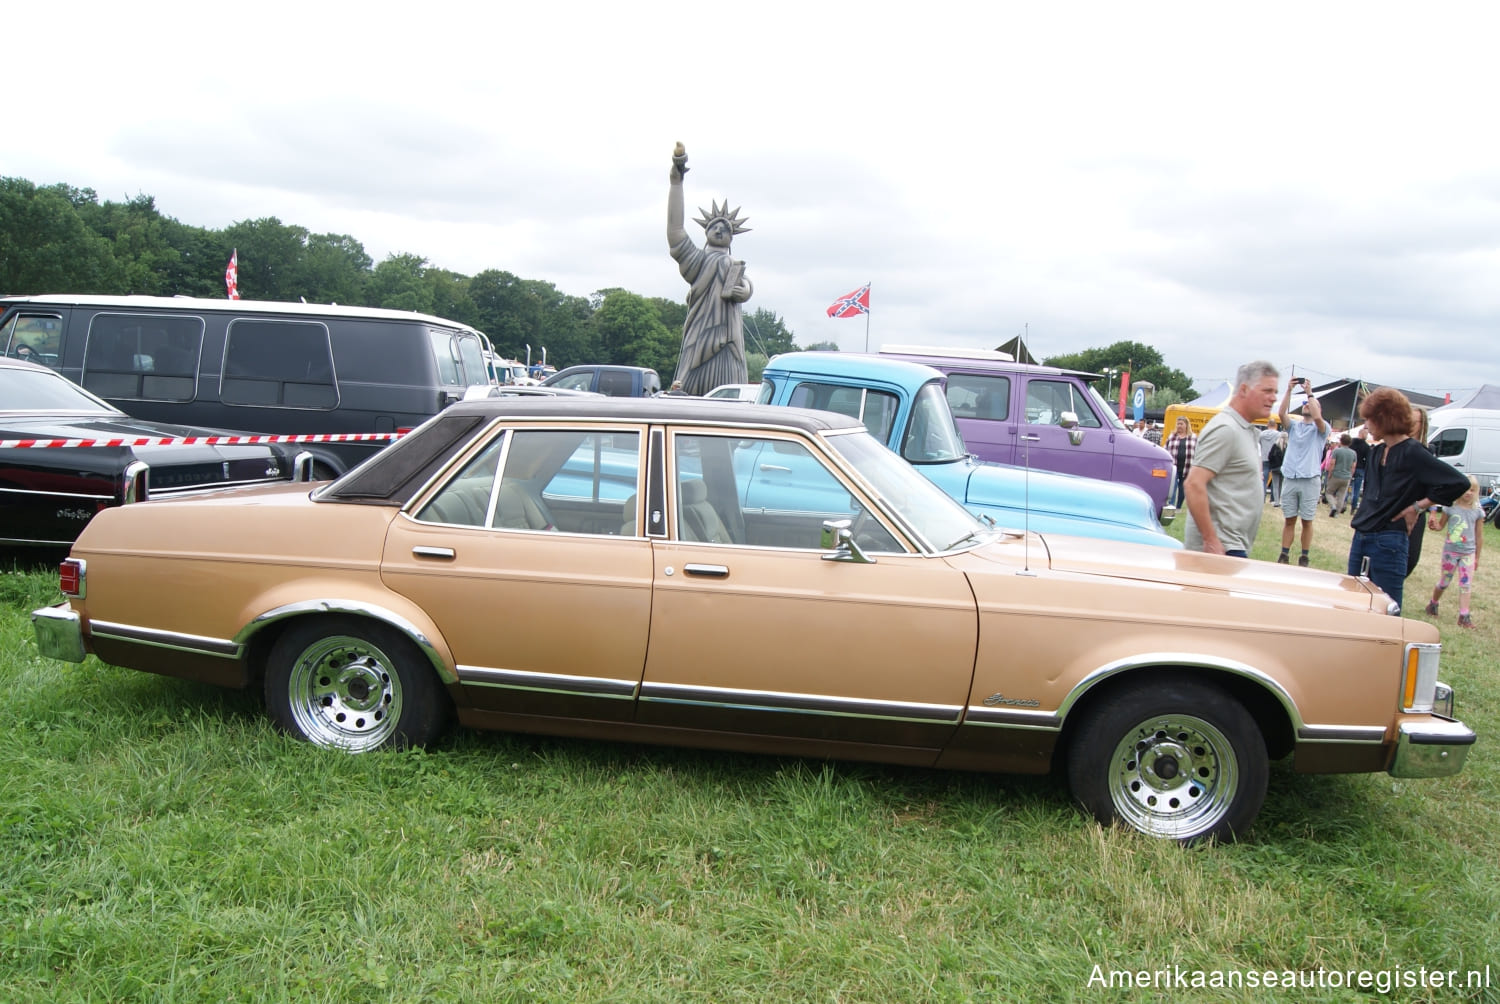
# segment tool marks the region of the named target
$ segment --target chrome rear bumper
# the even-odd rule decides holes
[[[40,654],[49,658],[80,663],[84,661],[86,653],[80,618],[66,602],[59,605],[37,609],[32,612],[31,617]]]

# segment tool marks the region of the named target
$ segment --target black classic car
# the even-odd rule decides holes
[[[153,496],[167,496],[291,479],[295,465],[290,453],[279,445],[209,445],[197,444],[39,447],[16,444],[42,442],[152,439],[215,435],[213,430],[133,419],[42,365],[18,359],[0,358],[0,445],[0,462],[0,547],[68,547],[98,510]]]

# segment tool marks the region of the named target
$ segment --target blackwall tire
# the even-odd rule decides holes
[[[1184,679],[1161,680],[1108,695],[1085,711],[1077,723],[1068,758],[1068,778],[1073,795],[1100,823],[1125,825],[1149,836],[1191,843],[1207,840],[1231,840],[1248,829],[1265,800],[1269,768],[1265,741],[1253,718],[1242,705],[1215,686]]]
[[[442,690],[431,665],[408,639],[384,624],[355,618],[326,617],[300,621],[290,626],[271,649],[265,676],[265,697],[268,714],[286,733],[314,744],[353,752],[426,745],[438,738],[446,728],[451,710],[447,694]]]

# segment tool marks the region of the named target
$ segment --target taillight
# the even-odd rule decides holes
[[[86,562],[81,559],[68,558],[59,565],[59,589],[66,597],[82,599],[86,597]]]

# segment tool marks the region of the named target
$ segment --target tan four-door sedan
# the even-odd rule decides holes
[[[1366,580],[1296,567],[1085,539],[995,529],[976,520],[850,419],[835,414],[702,401],[573,399],[476,401],[453,406],[339,481],[230,491],[208,499],[149,501],[99,513],[61,568],[67,603],[33,614],[41,651],[229,686],[263,688],[270,716],[289,734],[354,751],[432,742],[452,720],[474,727],[991,771],[1042,773],[1061,765],[1076,799],[1098,819],[1184,842],[1244,833],[1265,799],[1269,761],[1290,755],[1302,773],[1375,772],[1426,778],[1458,773],[1475,734],[1452,716],[1453,691],[1438,682],[1439,638],[1433,625],[1388,615],[1388,599]]]

